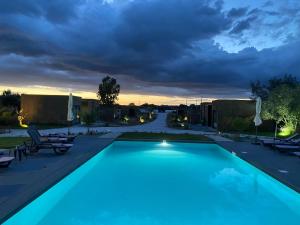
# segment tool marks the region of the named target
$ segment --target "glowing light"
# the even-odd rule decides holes
[[[20,127],[24,128],[28,128],[28,124],[27,126],[23,121],[25,120],[25,115],[23,113],[23,109],[21,109],[18,113],[18,117],[17,118],[19,122]]]
[[[129,117],[128,116],[124,116],[124,121],[127,123],[129,121]]]
[[[140,119],[140,123],[144,123],[145,121],[143,117],[140,117],[139,121]]]
[[[186,115],[184,118],[184,121],[187,121],[188,119],[188,117]]]
[[[279,134],[277,135],[284,137],[289,136],[294,132],[294,128],[290,126],[286,126],[281,128]]]
[[[166,140],[163,140],[161,144],[161,146],[165,147],[169,146],[169,145]]]

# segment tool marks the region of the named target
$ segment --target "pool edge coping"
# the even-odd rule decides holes
[[[202,144],[200,143],[214,144],[218,144],[213,140],[206,140],[208,141],[200,140],[190,140],[180,139],[178,140],[167,140],[167,142],[171,142],[184,143],[197,143]],[[136,138],[138,139],[130,138],[117,138],[113,141],[139,141],[144,142],[142,141],[149,142],[160,142],[164,140],[165,139],[156,138],[142,139]]]

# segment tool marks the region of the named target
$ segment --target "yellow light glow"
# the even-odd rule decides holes
[[[124,121],[127,122],[129,121],[129,117],[128,116],[124,116]]]
[[[282,137],[286,137],[291,135],[294,131],[294,130],[293,128],[289,126],[286,126],[281,128],[279,133],[278,135]]]
[[[18,117],[17,118],[19,122],[20,127],[24,128],[28,128],[28,124],[27,126],[24,122],[25,118],[25,115],[23,113],[23,109],[21,109],[18,113]]]
[[[24,128],[28,128],[28,125],[24,124],[23,122],[25,118],[22,116],[18,116],[18,119],[20,127]]]
[[[145,121],[143,117],[140,117],[139,121],[140,119],[140,123],[144,123]]]

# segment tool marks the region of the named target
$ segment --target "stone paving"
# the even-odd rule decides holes
[[[94,136],[81,136],[76,139],[74,145],[69,152],[64,155],[55,155],[52,150],[41,150],[38,154],[31,156],[19,162],[16,159],[9,168],[0,168],[0,224],[8,216],[14,213],[18,208],[23,206],[34,198],[38,196],[64,177],[103,149],[108,145],[113,142],[114,138]]]
[[[285,184],[290,187],[296,191],[300,194],[300,158],[293,155],[282,153],[278,151],[272,150],[271,148],[244,142],[239,142],[217,141],[216,143],[229,151],[234,152],[237,156],[246,161]]]

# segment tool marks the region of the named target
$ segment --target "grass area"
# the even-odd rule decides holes
[[[261,131],[263,132],[258,131],[257,135],[259,136],[274,137],[274,132],[267,132]],[[256,132],[254,131],[248,131],[246,132],[241,132],[242,134],[251,135],[256,135]]]
[[[67,125],[63,125],[47,124],[38,124],[40,125],[34,125],[38,128],[37,129],[41,130],[48,129],[62,128],[67,127]],[[9,126],[1,127],[0,130],[1,128],[4,129],[25,129],[25,130],[28,128],[23,128],[18,125],[13,125]]]
[[[23,144],[23,142],[28,140],[31,138],[23,137],[0,137],[0,149],[6,149],[13,148],[18,145]]]
[[[129,133],[124,133],[117,139],[123,139],[142,140],[148,139],[151,140],[161,140],[174,141],[178,140],[197,141],[209,142],[213,141],[211,139],[207,137],[202,135],[186,134],[177,134],[161,133],[157,133],[137,132],[127,132]]]
[[[256,133],[255,131],[248,131],[244,132],[227,132],[230,133],[233,135],[235,135],[239,136],[240,134],[243,135],[254,135],[255,137]],[[259,136],[274,137],[274,132],[267,132],[261,131],[263,132],[258,132],[257,136],[258,135]],[[281,136],[277,133],[276,139],[277,138],[286,138],[289,136]],[[290,137],[292,135],[291,133]]]

